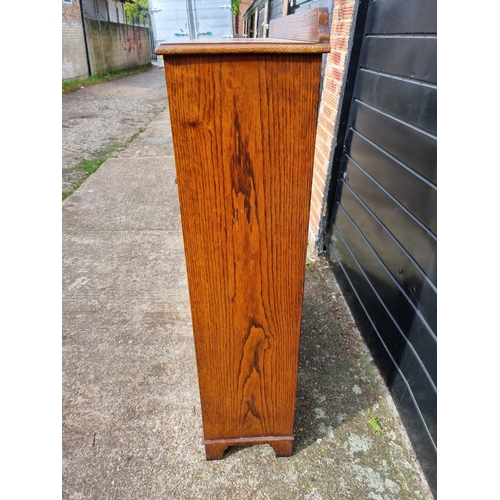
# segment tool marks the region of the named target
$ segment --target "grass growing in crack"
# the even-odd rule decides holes
[[[141,127],[138,131],[131,136],[122,146],[116,141],[103,148],[93,151],[92,154],[98,158],[83,161],[72,167],[76,170],[82,172],[78,180],[73,182],[70,188],[62,192],[62,200],[66,199],[69,196],[109,158],[117,151],[125,149],[129,145],[143,132],[147,129],[145,127]]]
[[[75,165],[74,169],[82,171],[82,175],[79,180],[74,182],[69,190],[63,191],[62,196],[63,200],[72,194],[80,185],[102,165],[106,159],[100,158],[101,159],[87,160],[83,161],[76,165]]]
[[[146,130],[146,128],[144,127],[140,127],[138,131],[132,135],[130,139],[124,144],[124,148],[128,147],[128,145],[134,141],[138,136]]]
[[[140,66],[130,70],[121,70],[111,71],[103,75],[99,75],[91,76],[85,79],[80,79],[62,82],[62,92],[63,94],[91,84],[99,83],[116,79],[135,74],[140,73],[151,67],[151,63],[146,65]]]
[[[110,157],[113,153],[119,149],[120,149],[120,145],[118,141],[113,141],[110,143],[102,148],[94,150],[90,153],[95,157],[102,158],[106,158]]]

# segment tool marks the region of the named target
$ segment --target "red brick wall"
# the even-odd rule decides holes
[[[327,209],[326,203],[327,189],[330,178],[331,159],[333,139],[337,134],[339,110],[347,68],[348,58],[351,42],[351,28],[357,0],[335,0],[332,16],[331,37],[331,51],[327,58],[320,105],[317,130],[311,205],[309,228],[309,244],[315,248],[319,230]]]
[[[70,5],[62,3],[62,21],[76,21],[81,23],[80,0],[73,0],[72,4]]]
[[[243,16],[253,2],[253,0],[242,0],[239,7],[241,14],[237,16],[233,16],[234,26],[234,35],[243,35],[244,31],[244,23]]]

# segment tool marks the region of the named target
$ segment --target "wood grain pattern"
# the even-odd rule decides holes
[[[328,43],[330,39],[330,31],[328,23],[328,9],[323,7],[319,7],[299,13],[271,20],[269,31],[269,37],[293,40],[298,40],[312,42]]]
[[[191,306],[207,459],[221,458],[225,448],[248,437],[247,444],[267,442],[281,455],[291,454],[309,211],[322,55],[299,54],[202,54],[165,56],[165,64]]]
[[[330,45],[326,43],[314,43],[301,41],[285,40],[276,38],[258,39],[232,39],[229,41],[223,40],[210,42],[194,40],[176,43],[168,43],[159,45],[155,50],[155,54],[166,56],[170,55],[207,54],[221,54],[252,53],[256,54],[265,53],[321,53],[330,52]]]

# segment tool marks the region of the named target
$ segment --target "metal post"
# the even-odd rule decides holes
[[[117,26],[119,38],[121,41],[121,28],[119,18],[119,11],[117,6],[116,8],[117,22],[118,28]]]
[[[99,12],[98,0],[94,0],[94,4],[96,12],[96,17],[97,17],[99,33],[101,33],[100,15]]]
[[[112,37],[112,31],[110,15],[109,8],[109,0],[106,0],[106,4],[107,18],[109,28],[110,38]]]
[[[86,53],[87,63],[89,76],[92,76],[92,71],[91,67],[89,51],[88,44],[86,26],[86,20],[84,14],[82,2],[80,0],[80,9],[81,13],[82,25],[83,30],[85,47]]]

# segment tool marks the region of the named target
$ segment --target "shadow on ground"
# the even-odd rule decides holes
[[[361,359],[364,353],[360,351],[360,338],[353,320],[344,303],[328,267],[321,261],[307,265],[304,296],[299,365],[294,450],[298,452],[306,448],[319,439],[331,437],[343,423],[354,418],[360,413],[366,413],[378,400],[377,381],[368,378],[360,365],[360,361],[370,363],[368,359]]]

